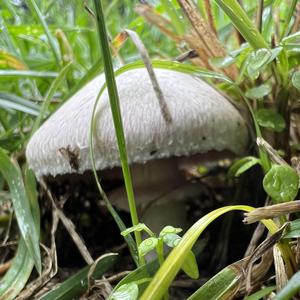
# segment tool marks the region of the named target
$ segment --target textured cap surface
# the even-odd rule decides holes
[[[215,150],[229,150],[235,153],[241,153],[245,150],[248,140],[248,131],[243,119],[235,107],[225,98],[205,82],[186,74],[162,69],[155,69],[155,73],[163,93],[173,120],[172,125],[169,129],[161,114],[159,104],[146,69],[135,69],[122,74],[116,78],[118,89],[129,163],[143,163],[149,160],[172,156],[183,156]],[[100,75],[85,86],[56,111],[39,129],[33,136],[28,145],[26,154],[29,165],[39,178],[44,175],[53,175],[77,172],[81,173],[91,168],[88,149],[90,121],[93,107],[98,93],[105,80],[104,75]],[[102,95],[98,105],[94,138],[94,145],[96,160],[96,166],[98,170],[120,166],[119,157],[107,90]]]

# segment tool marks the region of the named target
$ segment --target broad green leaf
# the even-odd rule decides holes
[[[289,226],[286,227],[284,234],[282,237],[283,239],[294,238],[300,238],[300,219],[296,219],[296,220],[290,222]]]
[[[297,195],[299,186],[299,178],[295,170],[289,166],[283,165],[285,166],[279,165],[272,165],[271,169],[268,172],[265,176],[263,180],[263,186],[267,194],[276,202],[285,202],[294,200]]]
[[[292,82],[293,86],[297,88],[299,91],[300,89],[300,71],[296,71],[296,73],[295,71],[292,77]]]
[[[19,167],[16,162],[11,160],[5,153],[1,148],[0,151],[0,170],[5,178],[9,186],[12,200],[16,217],[20,231],[28,250],[29,254],[33,260],[35,264],[37,270],[40,274],[42,268],[41,264],[41,260],[39,244],[39,235],[34,222],[30,207],[30,203],[27,197],[24,185],[21,171]]]
[[[163,242],[168,246],[172,248],[173,248],[178,245],[179,241],[180,243],[181,238],[180,236],[174,233],[166,233],[161,237],[163,238]]]
[[[271,58],[272,58],[272,53],[270,49],[263,48],[255,51],[251,52],[249,59],[249,66],[247,66],[253,70],[251,71],[258,71],[262,68],[267,64],[269,63]]]
[[[218,68],[225,68],[235,63],[235,58],[230,56],[226,56],[228,57],[214,57],[209,60],[212,65]]]
[[[265,84],[264,84],[257,87],[252,88],[247,91],[245,95],[249,98],[252,99],[261,99],[266,96],[271,92],[271,87],[269,85]]]
[[[168,225],[169,226],[165,226],[161,231],[159,235],[161,237],[162,237],[166,234],[173,233],[178,233],[182,232],[182,229],[180,228],[176,228],[172,226]]]
[[[257,164],[259,164],[261,160],[256,157],[250,156],[248,156],[241,159],[240,159],[233,163],[228,172],[228,177],[231,178],[237,177],[248,170],[249,169]]]
[[[187,256],[181,268],[190,278],[194,279],[198,279],[199,277],[199,271],[197,261],[195,256],[193,252],[191,251],[189,251]]]
[[[285,129],[285,121],[283,117],[279,114],[269,109],[260,109],[255,112],[255,117],[259,125],[275,131],[276,132],[280,132]]]
[[[138,285],[135,283],[128,283],[130,284],[125,284],[121,286],[111,294],[110,299],[113,300],[134,300],[138,299],[139,289],[138,290]]]
[[[158,239],[154,237],[150,237],[142,241],[138,247],[138,251],[140,256],[144,256],[151,251],[156,248],[156,247],[158,243]]]

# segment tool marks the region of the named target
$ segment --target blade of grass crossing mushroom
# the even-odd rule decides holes
[[[65,77],[69,69],[72,64],[72,62],[70,62],[64,67],[56,78],[52,83],[49,89],[46,94],[45,98],[41,107],[40,113],[36,120],[32,129],[32,134],[37,130],[46,114],[48,108],[54,94],[61,83]]]
[[[250,19],[240,5],[237,0],[216,0],[216,2],[219,6],[227,15],[237,29],[242,35],[245,39],[254,49],[265,48],[269,48],[269,46],[261,34],[257,29]]]
[[[162,266],[155,275],[140,299],[143,300],[149,299],[154,300],[159,300],[165,294],[171,283],[180,269],[188,253],[192,248],[194,244],[201,234],[206,228],[209,224],[222,215],[230,211],[238,210],[243,211],[249,212],[255,209],[249,206],[241,205],[237,205],[235,206],[229,206],[220,208],[213,211],[209,213],[203,217],[192,226],[185,234],[182,238],[178,245],[174,248],[167,258]],[[262,220],[263,224],[267,227],[270,233],[274,234],[278,229],[276,225],[273,221],[269,220]]]
[[[52,36],[48,26],[45,20],[45,18],[39,9],[35,1],[34,0],[30,0],[26,2],[29,6],[32,12],[34,12],[39,22],[42,26],[48,39],[50,47],[53,53],[53,55],[56,61],[57,67],[61,66],[60,65],[60,55],[57,45],[56,47],[56,42],[54,38]]]
[[[20,231],[28,250],[30,256],[33,260],[36,268],[39,273],[41,273],[41,258],[39,244],[39,236],[32,214],[29,201],[26,192],[24,185],[21,171],[17,163],[9,158],[4,151],[0,147],[0,170],[7,182],[10,190],[12,201],[18,224]]]
[[[94,5],[97,18],[97,25],[100,45],[104,62],[104,67],[111,108],[116,135],[119,151],[121,163],[124,179],[132,222],[133,225],[137,225],[139,222],[136,207],[134,196],[130,171],[127,156],[126,145],[123,128],[120,108],[118,95],[117,90],[112,63],[105,23],[101,1],[94,0]],[[139,232],[135,232],[135,239],[137,246],[142,242],[141,235]],[[140,258],[140,262],[143,264],[145,259]]]

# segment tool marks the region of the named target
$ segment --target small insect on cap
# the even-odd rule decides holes
[[[219,151],[228,150],[236,154],[243,154],[248,142],[248,130],[242,117],[238,111],[230,102],[204,81],[180,72],[155,68],[155,73],[172,120],[169,125],[162,116],[159,104],[146,68],[127,71],[116,78],[118,90],[129,163],[144,163],[151,160],[173,156],[187,156],[198,153],[203,153],[213,150]],[[29,165],[35,172],[37,177],[70,173],[80,173],[91,169],[89,154],[89,131],[92,112],[98,93],[105,81],[104,75],[100,75],[86,85],[55,112],[39,129],[33,136],[28,145],[26,155]],[[100,170],[120,166],[119,155],[107,91],[104,91],[99,101],[95,117],[95,123],[93,136],[96,167]]]

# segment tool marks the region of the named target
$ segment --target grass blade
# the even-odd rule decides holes
[[[33,260],[29,254],[25,242],[21,237],[18,247],[16,255],[12,262],[12,264],[10,268],[0,282],[0,298],[3,299],[10,300],[14,299],[25,286],[29,278],[33,268],[34,264]],[[26,168],[25,170],[24,181],[27,195],[29,200],[35,226],[39,233],[40,219],[40,215],[38,203],[38,198],[35,178],[33,172]]]
[[[52,36],[44,17],[38,7],[34,0],[29,0],[27,2],[30,8],[35,14],[36,15],[39,22],[42,25],[49,42],[49,44],[53,53],[55,59],[58,67],[60,66],[60,54],[56,45],[56,43],[53,37]]]
[[[240,210],[248,212],[254,210],[254,208],[249,206],[241,205],[237,205],[235,206],[229,206],[220,208],[213,211],[203,217],[192,226],[186,233],[182,238],[180,242],[173,250],[167,258],[162,266],[158,271],[148,286],[146,290],[140,299],[143,300],[151,299],[152,300],[157,300],[161,299],[166,292],[169,286],[179,271],[188,253],[192,248],[194,244],[198,238],[204,230],[210,223],[223,214],[229,212],[229,211]],[[264,220],[263,223],[268,229],[271,233],[275,233],[278,229],[274,222],[270,220]]]
[[[220,7],[227,15],[237,29],[242,35],[245,39],[254,49],[265,48],[270,48],[266,42],[261,34],[257,29],[245,12],[239,4],[237,0],[216,0],[216,2]]]
[[[28,70],[24,71],[14,70],[0,70],[0,77],[11,77],[26,78],[30,77],[35,78],[53,78],[57,77],[58,74],[55,72],[48,72],[38,71]]]
[[[275,300],[288,300],[293,298],[300,290],[300,271],[298,271],[298,272],[294,274],[287,284],[277,295],[274,299]]]
[[[126,145],[123,128],[118,94],[115,80],[114,73],[106,28],[103,12],[102,3],[98,0],[94,0],[95,11],[97,18],[97,25],[104,64],[105,73],[107,86],[112,114],[114,123],[118,146],[123,174],[132,221],[132,225],[137,225],[139,222],[135,202],[130,171],[127,156]],[[138,246],[141,242],[141,235],[139,232],[135,232],[135,239]]]
[[[29,254],[25,243],[22,237],[18,246],[17,253],[15,257],[12,262],[12,264],[10,268],[0,282],[0,299],[10,300],[14,299],[24,287],[32,271],[34,264],[34,262]]]
[[[41,273],[42,266],[41,265],[41,258],[39,246],[39,235],[31,212],[30,203],[28,199],[24,185],[21,171],[17,163],[11,160],[1,148],[0,150],[0,170],[2,174],[6,180],[9,186],[12,200],[20,232],[23,238],[30,256],[33,260],[36,268],[39,273]]]
[[[88,266],[83,269],[74,275],[61,284],[56,288],[39,298],[39,300],[60,300],[79,299],[79,296],[83,294],[87,290],[88,286],[88,274],[91,267],[92,266]],[[117,255],[113,254],[108,254],[103,256],[103,258],[99,260],[92,275],[93,280],[101,279],[104,274],[116,263],[117,259]]]
[[[45,98],[41,107],[40,113],[34,124],[32,131],[33,134],[36,130],[37,130],[46,114],[48,108],[54,94],[59,86],[62,82],[64,78],[69,70],[69,69],[72,64],[72,62],[70,62],[64,67],[56,78],[51,85],[49,89],[46,94]]]

